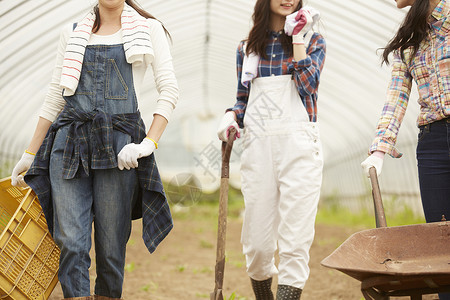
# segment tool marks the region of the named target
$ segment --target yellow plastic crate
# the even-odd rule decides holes
[[[12,299],[16,300],[23,299],[48,299],[58,281],[57,272],[58,274],[60,250],[54,242],[48,230],[46,221],[37,197],[29,187],[25,189],[13,187],[9,178],[0,179],[0,299]]]

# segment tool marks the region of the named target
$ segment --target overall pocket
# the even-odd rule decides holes
[[[113,100],[126,100],[128,97],[128,87],[120,72],[120,71],[114,59],[107,59],[106,82],[106,87],[105,98]]]
[[[267,120],[278,119],[282,117],[283,111],[282,103],[280,100],[283,91],[280,87],[276,89],[259,89],[254,92],[248,102],[247,107],[246,115],[250,115],[255,120]]]
[[[82,95],[94,95],[95,81],[95,62],[83,62],[82,68],[78,85],[75,94]]]
[[[419,132],[418,137],[418,141],[422,141],[427,135],[430,132],[429,125],[423,125],[425,126],[421,126]]]

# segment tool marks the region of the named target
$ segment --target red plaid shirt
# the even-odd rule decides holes
[[[315,33],[312,37],[309,45],[307,48],[307,58],[298,62],[294,61],[292,56],[287,56],[280,41],[280,35],[285,33],[279,32],[270,32],[270,39],[266,48],[267,59],[261,58],[259,64],[257,77],[263,77],[293,74],[296,85],[300,96],[309,116],[311,122],[317,122],[317,96],[320,76],[324,64],[326,49],[325,39],[319,34]],[[237,51],[237,74],[238,78],[237,101],[234,107],[226,111],[235,111],[238,121],[239,126],[243,129],[243,120],[248,100],[251,82],[247,88],[241,84],[241,75],[244,56],[244,40],[239,45]]]

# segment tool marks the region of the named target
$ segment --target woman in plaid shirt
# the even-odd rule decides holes
[[[398,132],[406,110],[413,80],[417,83],[419,95],[420,112],[417,122],[420,130],[418,138],[417,153],[419,180],[422,201],[426,222],[440,222],[443,216],[450,221],[450,64],[450,41],[449,37],[450,21],[450,0],[397,0],[397,8],[411,7],[397,34],[390,42],[384,50],[383,57],[384,62],[389,63],[388,57],[392,52],[393,58],[392,79],[388,91],[387,99],[378,124],[375,139],[369,150],[370,156],[361,164],[367,174],[370,167],[375,167],[379,176],[381,172],[384,157],[386,153],[395,158],[403,156],[395,147]],[[450,299],[450,294],[441,295],[439,299]]]
[[[310,30],[320,16],[314,8],[303,7],[301,0],[257,0],[253,16],[254,25],[246,41],[241,42],[237,50],[237,67],[238,81],[237,102],[224,116],[219,127],[218,134],[221,140],[226,141],[230,127],[235,127],[240,138],[239,127],[243,129],[243,142],[244,150],[241,157],[242,190],[246,205],[242,236],[243,251],[246,256],[248,274],[257,300],[273,299],[271,288],[272,277],[278,273],[277,299],[299,299],[309,274],[309,251],[314,235],[314,224],[321,185],[323,160],[317,120],[317,91],[325,57],[325,42],[323,36]],[[280,260],[278,269],[275,265],[274,254],[278,246]]]

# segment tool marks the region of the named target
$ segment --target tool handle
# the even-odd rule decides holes
[[[222,166],[220,190],[218,223],[217,244],[215,274],[215,286],[214,290],[210,295],[210,300],[223,300],[222,290],[224,278],[225,260],[225,253],[226,233],[227,221],[228,199],[229,163],[232,149],[236,134],[236,130],[232,127],[229,132],[228,141],[222,143]]]
[[[372,193],[374,204],[375,213],[376,221],[376,227],[378,228],[383,227],[387,227],[387,224],[384,209],[382,200],[381,195],[376,169],[372,166],[369,170],[370,179],[372,187]]]
[[[222,165],[221,178],[229,178],[229,165],[231,153],[233,145],[236,135],[236,129],[232,127],[229,131],[228,141],[226,142],[222,142]]]

